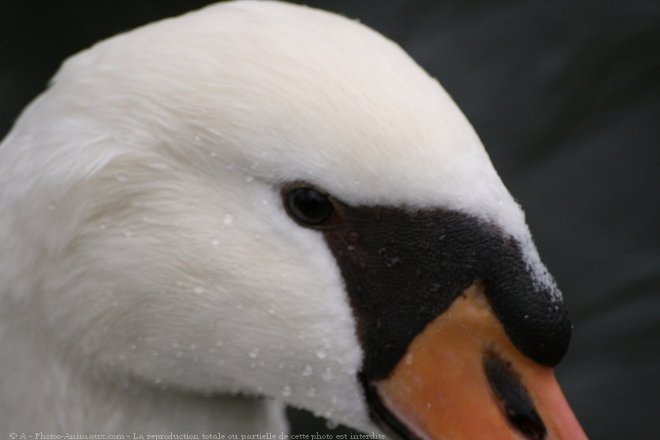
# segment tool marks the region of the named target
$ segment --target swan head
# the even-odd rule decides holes
[[[372,419],[404,435],[433,438],[455,432],[435,421],[442,405],[484,406],[483,427],[535,436],[563,429],[552,413],[555,409],[572,425],[557,387],[548,404],[533,383],[550,384],[549,369],[565,354],[571,329],[557,287],[540,261],[521,210],[501,182],[475,132],[444,90],[397,46],[359,23],[325,12],[273,2],[238,1],[214,6],[111,38],[67,60],[49,88],[26,110],[0,149],[3,203],[13,209],[3,216],[8,245],[22,265],[3,264],[2,272],[13,286],[12,302],[39,307],[57,348],[100,381],[124,380],[211,395],[232,392],[269,396],[363,430],[373,430]],[[476,393],[451,400],[452,388],[434,379],[459,374],[450,357],[469,350]],[[464,322],[474,322],[477,338],[459,334]]]

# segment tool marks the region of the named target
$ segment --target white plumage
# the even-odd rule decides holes
[[[539,282],[551,283],[533,247],[522,212],[502,185],[473,129],[437,82],[420,69],[400,48],[357,22],[308,8],[272,2],[239,1],[214,6],[111,38],[67,60],[47,91],[30,104],[0,147],[0,428],[8,431],[149,432],[257,432],[285,430],[280,401],[304,408],[359,429],[373,431],[356,377],[362,355],[340,273],[320,234],[298,227],[283,211],[278,188],[281,183],[298,180],[313,182],[350,204],[380,204],[411,207],[446,207],[486,218],[521,241]],[[242,394],[271,396],[274,400],[253,399]]]

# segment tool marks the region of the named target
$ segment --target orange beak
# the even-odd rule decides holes
[[[367,385],[372,400],[376,400],[377,417],[383,418],[389,427],[409,437],[428,440],[485,439],[519,439],[576,440],[587,438],[571,410],[550,368],[542,366],[523,355],[509,340],[502,325],[495,317],[479,284],[474,284],[455,300],[449,309],[433,321],[411,342],[405,355],[388,378]]]

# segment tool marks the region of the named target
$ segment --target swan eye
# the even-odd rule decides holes
[[[322,224],[329,219],[334,211],[334,207],[328,196],[312,188],[300,187],[289,191],[286,196],[286,206],[289,214],[300,223],[311,226],[317,226]]]

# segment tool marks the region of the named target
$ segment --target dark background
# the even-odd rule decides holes
[[[508,188],[524,207],[542,257],[561,286],[575,325],[573,343],[557,374],[578,417],[592,439],[660,439],[660,2],[628,1],[482,2],[452,1],[309,1],[305,3],[357,18],[399,43],[448,90],[475,126]],[[133,27],[203,6],[209,1],[51,1],[1,0],[0,5],[0,137],[6,133],[22,108],[44,88],[63,59],[99,40]],[[293,411],[294,430],[313,432],[325,425],[298,411]]]

